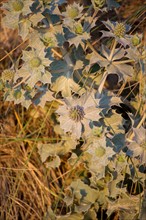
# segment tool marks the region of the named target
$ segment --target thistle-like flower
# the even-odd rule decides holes
[[[22,14],[25,15],[26,15],[31,12],[30,7],[32,3],[30,0],[23,0],[25,1],[19,0],[10,0],[12,1],[8,1],[8,2],[3,4],[3,8],[4,8],[10,12],[14,14],[19,14],[19,16],[21,12]]]
[[[6,97],[5,96],[6,101],[10,101],[12,102],[13,100],[14,104],[20,104],[28,109],[32,102],[31,101],[28,96],[27,92],[19,87],[15,89],[13,89],[13,88],[7,92]]]
[[[13,70],[9,69],[5,69],[2,73],[1,79],[5,82],[10,81],[12,81],[13,77],[14,79],[14,74],[15,74]]]
[[[120,23],[116,22],[112,22],[109,20],[105,21],[107,22],[103,21],[103,23],[109,31],[101,31],[103,35],[101,36],[104,37],[114,37],[117,41],[118,42],[124,46],[129,45],[129,40],[130,36],[126,34],[130,29],[131,28],[130,25],[125,24],[121,22]]]
[[[95,120],[99,120],[100,116],[99,115],[99,111],[96,106],[97,106],[97,104],[93,94],[86,93],[79,98],[67,98],[64,100],[64,104],[61,106],[59,108],[56,112],[59,114],[59,120],[61,128],[66,132],[71,132],[73,136],[74,136],[78,139],[80,138],[83,132],[89,129],[91,129],[89,124],[90,122]]]
[[[106,2],[106,0],[91,0],[92,3],[94,8],[98,10],[102,8],[104,6]]]
[[[66,32],[66,36],[68,37],[69,35],[69,42],[70,44],[74,44],[77,48],[78,47],[80,43],[82,45],[84,41],[90,38],[90,28],[91,30],[92,26],[90,26],[88,21],[84,21],[82,25],[81,21],[76,21],[72,22],[72,25],[68,26],[68,31]],[[67,33],[68,32],[69,30],[69,33]]]
[[[81,17],[82,15],[82,13],[81,13],[83,10],[83,6],[81,6],[77,3],[75,1],[72,5],[68,5],[66,8],[66,11],[61,14],[65,17],[67,17],[71,19],[76,19]]]
[[[126,32],[126,28],[124,24],[122,23],[117,23],[115,26],[114,30],[114,34],[116,37],[123,38],[124,37]]]
[[[136,34],[132,36],[131,39],[131,46],[135,47],[139,46],[142,41],[142,34]]]
[[[20,15],[23,15],[24,16],[30,13],[31,13],[30,7],[32,4],[33,3],[29,0],[23,0],[25,1],[19,0],[13,0],[9,1],[5,3],[4,2],[2,8],[7,10],[6,15],[2,20],[4,25],[9,28],[16,29],[14,28],[18,28],[20,19]]]
[[[68,5],[66,8],[66,11],[61,13],[62,16],[64,17],[63,22],[65,25],[69,25],[70,26],[73,21],[77,19],[81,18],[82,14],[83,8],[82,4],[81,6],[77,3],[74,2],[72,5]]]
[[[57,41],[53,33],[49,32],[45,32],[47,33],[43,34],[42,39],[44,43],[45,46],[48,47],[53,47],[57,46]]]
[[[57,47],[59,43],[59,37],[56,36],[62,36],[63,34],[63,29],[61,25],[55,25],[57,26],[52,26],[44,33],[39,34],[41,35],[41,37],[42,41],[46,47]]]
[[[86,148],[88,149],[84,151],[84,153],[87,157],[87,166],[91,172],[95,173],[98,178],[100,178],[104,177],[105,172],[105,168],[108,164],[113,155],[115,155],[115,153],[112,148],[107,146],[107,140],[105,134],[104,132],[103,135],[99,138],[95,138],[91,140],[93,141],[88,144],[88,140],[84,148],[85,150]],[[88,159],[89,157],[89,161]]]
[[[18,70],[14,80],[16,81],[19,78],[25,78],[25,82],[27,82],[27,85],[31,87],[31,88],[39,81],[45,83],[50,83],[51,81],[51,74],[45,68],[50,65],[51,61],[47,58],[45,58],[45,54],[44,50],[36,50],[32,48],[32,50],[28,51],[23,51],[23,55],[22,58],[24,61],[25,62],[22,67]]]
[[[30,51],[23,51],[23,55],[22,59],[25,61],[25,65],[27,65],[29,70],[32,72],[30,73],[39,72],[44,72],[45,66],[49,66],[51,62],[48,58],[45,58],[45,52],[41,50],[42,51],[40,51],[33,49]]]

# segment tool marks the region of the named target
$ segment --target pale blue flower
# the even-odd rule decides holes
[[[109,20],[105,21],[103,21],[103,23],[109,31],[105,31],[103,30],[101,31],[103,35],[101,36],[104,37],[112,37],[116,39],[117,41],[118,42],[124,46],[125,48],[125,46],[130,44],[129,40],[130,36],[126,34],[130,29],[131,28],[130,25],[125,24],[121,22],[121,23],[116,22],[112,22]]]
[[[66,132],[71,132],[72,135],[79,139],[84,131],[85,130],[91,129],[89,124],[90,122],[95,120],[99,120],[100,116],[99,115],[99,111],[97,108],[97,104],[93,94],[87,93],[78,98],[73,98],[71,97],[64,99],[64,102],[62,106],[60,106],[56,112],[57,112],[59,116],[59,120],[61,128]]]

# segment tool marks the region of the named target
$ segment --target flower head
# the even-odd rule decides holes
[[[81,23],[76,23],[74,26],[74,30],[75,34],[79,35],[78,34],[80,35],[83,34],[83,30],[84,32],[83,27]]]
[[[51,62],[48,58],[45,58],[45,54],[43,50],[37,50],[33,49],[30,51],[23,51],[23,56],[22,58],[25,62],[26,63],[22,66],[26,65],[29,71],[30,69],[31,73],[38,72],[44,72],[45,66],[49,66]]]
[[[66,8],[66,11],[61,13],[62,16],[64,16],[64,24],[68,24],[75,20],[76,19],[78,19],[82,16],[83,6],[81,6],[77,3],[74,2],[72,5],[68,5]]]
[[[120,38],[124,37],[126,32],[126,28],[124,24],[122,23],[117,23],[115,26],[114,30],[114,34],[115,36]]]
[[[57,41],[53,33],[51,32],[45,32],[47,33],[43,34],[42,39],[44,43],[45,46],[48,47],[53,47],[57,46]]]
[[[79,11],[78,7],[73,7],[67,6],[67,7],[66,11],[69,17],[69,18],[74,19],[78,17],[79,15]]]
[[[14,29],[19,27],[19,25],[21,17],[26,15],[30,13],[31,13],[30,7],[32,4],[33,3],[29,0],[13,0],[9,1],[5,3],[4,3],[2,7],[7,10],[6,15],[2,20],[3,20],[3,23],[6,27]],[[21,15],[23,16],[20,16]]]
[[[135,34],[137,35],[134,35],[131,39],[132,44],[134,47],[138,46],[141,42],[142,38],[141,40],[141,35]]]
[[[15,74],[13,70],[10,69],[6,69],[2,72],[2,76],[1,77],[4,82],[8,81],[12,81],[13,77],[14,79],[14,74]]]
[[[68,25],[66,33],[67,38],[68,36],[69,42],[72,46],[73,43],[76,47],[78,47],[80,43],[82,45],[84,41],[90,38],[90,32],[91,26],[87,24],[89,24],[87,20],[82,23],[81,23],[80,19],[79,21],[75,21],[71,23],[73,24]]]
[[[108,144],[107,139],[105,135],[105,133],[103,133],[103,135],[99,138],[95,138],[88,142],[88,139],[87,142],[84,148],[84,154],[86,155],[87,161],[87,166],[91,172],[95,173],[98,178],[100,178],[104,177],[105,172],[105,168],[108,164],[113,155],[115,155],[115,153],[112,148],[107,146]],[[86,149],[87,147],[87,151]]]
[[[92,3],[94,8],[99,10],[101,8],[105,5],[106,1],[107,0],[91,0]]]
[[[45,84],[46,83],[50,83],[51,81],[51,74],[46,69],[46,67],[50,65],[51,61],[47,58],[45,58],[45,54],[44,50],[37,50],[33,49],[29,51],[23,51],[23,55],[22,58],[24,61],[25,62],[22,67],[18,70],[17,69],[17,73],[15,76],[14,81],[17,81],[18,78],[25,78],[25,82],[26,82],[28,86],[32,88],[36,83],[40,81],[41,82]]]
[[[112,22],[109,20],[105,21],[107,22],[103,21],[103,23],[109,31],[101,31],[103,35],[101,36],[104,37],[114,37],[117,41],[118,42],[124,46],[129,45],[129,40],[130,36],[126,34],[130,29],[130,26],[121,22],[120,23],[116,22]]]
[[[71,107],[69,112],[69,116],[73,121],[78,122],[82,121],[84,117],[85,114],[84,109],[82,106],[78,105]]]
[[[98,109],[96,107],[96,101],[94,98],[93,94],[88,94],[90,93],[82,95],[80,98],[66,98],[62,107],[61,105],[57,111],[56,111],[59,115],[59,119],[61,128],[66,132],[71,132],[73,136],[77,137],[75,138],[80,138],[83,132],[89,129],[91,129],[89,123],[92,121],[97,120],[100,118]]]
[[[143,36],[142,34],[137,33],[133,35],[131,35],[130,41],[130,45],[133,50],[136,51],[137,47],[139,47],[141,44]]]
[[[19,0],[10,0],[12,1],[8,1],[8,2],[3,4],[3,8],[4,8],[15,15],[15,14],[19,14],[23,13],[21,14],[26,15],[31,12],[30,7],[32,3],[30,0],[23,0],[25,1]]]
[[[63,29],[61,25],[57,25],[55,26],[51,26],[47,32],[43,33],[41,33],[41,37],[42,41],[46,47],[57,47],[59,43],[60,43],[59,38],[58,36],[62,36],[63,34]]]

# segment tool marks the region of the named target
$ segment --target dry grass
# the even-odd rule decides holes
[[[37,219],[41,219],[45,212],[47,207],[51,204],[51,196],[50,191],[48,187],[48,183],[47,174],[45,169],[42,164],[36,151],[36,145],[35,141],[27,140],[25,138],[26,133],[21,134],[18,139],[19,130],[20,130],[16,116],[16,112],[14,106],[6,106],[6,110],[2,105],[1,110],[1,124],[1,132],[0,139],[1,137],[0,154],[0,174],[1,178],[0,187],[1,191],[0,196],[0,207],[1,219]]]
[[[72,180],[80,176],[83,170],[83,167],[75,167],[74,171],[67,161],[69,154],[61,158],[62,160],[60,168],[54,169],[47,169],[42,163],[37,151],[37,145],[38,141],[51,142],[51,137],[55,136],[50,120],[50,116],[46,117],[45,113],[42,112],[40,108],[32,108],[34,115],[39,114],[39,119],[37,118],[30,117],[30,111],[26,112],[24,110],[21,106],[15,106],[12,104],[0,102],[0,113],[1,117],[0,122],[0,179],[1,177],[0,186],[0,220],[16,220],[20,219],[25,220],[29,219],[42,220],[45,216],[49,207],[53,207],[57,214],[64,213],[65,205],[62,200],[63,190],[70,184]]]

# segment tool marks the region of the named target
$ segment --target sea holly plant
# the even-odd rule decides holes
[[[72,135],[79,139],[80,138],[82,133],[87,130],[87,131],[90,130],[90,122],[94,121],[96,117],[96,120],[99,120],[100,116],[99,113],[99,109],[97,109],[97,104],[95,99],[92,93],[85,93],[79,98],[75,97],[67,98],[64,100],[64,104],[57,109],[59,110],[55,111],[59,114],[59,119],[61,128],[66,132],[71,132]]]
[[[30,7],[32,3],[30,0],[24,0],[26,1],[18,0],[11,0],[13,1],[8,1],[8,2],[3,4],[3,9],[7,10],[7,16],[3,19],[4,25],[8,26],[10,28],[18,28],[20,20],[20,16],[22,15],[25,16],[29,14],[30,13],[31,13]]]
[[[121,78],[125,79],[129,76],[132,76],[134,72],[134,70],[132,66],[128,64],[132,61],[128,59],[126,59],[125,60],[127,52],[122,48],[115,49],[113,53],[113,47],[112,50],[109,50],[106,46],[102,45],[101,48],[101,53],[100,57],[96,57],[94,51],[91,55],[90,60],[90,64],[93,64],[97,62],[100,66],[105,68],[105,71],[107,71],[107,74],[114,73],[118,75],[120,80],[121,80]],[[124,59],[123,61],[122,58],[124,58]]]
[[[128,45],[129,43],[128,39],[131,38],[129,37],[131,36],[126,33],[129,32],[131,27],[130,26],[130,25],[125,24],[122,22],[112,22],[109,20],[105,21],[103,21],[103,23],[109,31],[101,31],[103,35],[101,36],[104,37],[111,37],[115,38],[117,42],[118,42],[124,46]]]
[[[47,170],[64,170],[63,164],[71,169],[66,171],[69,180],[65,179],[61,186],[62,191],[58,193],[58,198],[53,197],[52,206],[48,206],[49,214],[54,219],[96,219],[102,208],[109,218],[112,213],[119,213],[119,219],[126,219],[121,206],[127,197],[129,202],[132,197],[128,180],[135,182],[137,179],[142,187],[144,178],[146,155],[144,113],[145,109],[143,100],[145,96],[143,86],[145,78],[144,70],[145,64],[145,56],[142,33],[132,33],[132,25],[125,21],[120,21],[117,16],[106,21],[102,18],[101,13],[109,14],[114,7],[116,12],[120,6],[115,0],[91,0],[89,5],[86,1],[75,2],[62,0],[24,0],[9,0],[1,6],[5,15],[2,19],[3,26],[17,31],[22,40],[26,45],[18,59],[14,59],[13,64],[2,71],[0,82],[0,87],[5,101],[12,102],[16,105],[20,104],[27,109],[39,106],[39,108],[46,109],[48,103],[53,106],[49,115],[49,121],[53,128],[54,141],[40,140],[37,146],[38,153],[42,162]],[[117,84],[110,90],[107,86],[114,74],[118,77]],[[135,96],[142,100],[137,110],[132,104],[136,100]],[[142,194],[143,190],[137,190],[136,195]],[[139,211],[135,206],[138,202],[133,205],[137,215]],[[81,172],[75,172],[74,176],[70,177],[76,169]],[[57,204],[54,210],[54,200]],[[66,208],[60,209],[60,204]],[[132,214],[128,219],[134,219]],[[103,25],[100,28],[98,22]],[[118,201],[119,205],[115,205]]]
[[[88,169],[95,175],[97,180],[102,178],[105,177],[105,170],[113,155],[115,155],[115,152],[112,147],[108,146],[108,145],[105,134],[104,132],[100,138],[94,138],[94,140],[90,143],[85,144],[84,149],[84,156],[87,161],[87,169]]]
[[[51,81],[51,74],[44,68],[48,66],[49,66],[51,62],[49,59],[45,58],[45,54],[44,50],[39,50],[32,48],[32,50],[28,51],[23,51],[23,54],[22,59],[24,62],[23,66],[17,71],[17,74],[15,78],[15,81],[21,77],[25,78],[25,81],[29,87],[33,88],[35,84],[39,81],[43,83],[50,83]]]
[[[129,141],[127,154],[130,156],[137,158],[139,161],[139,165],[146,164],[146,132],[144,128],[142,127],[138,128],[133,128],[134,136],[131,141]]]

